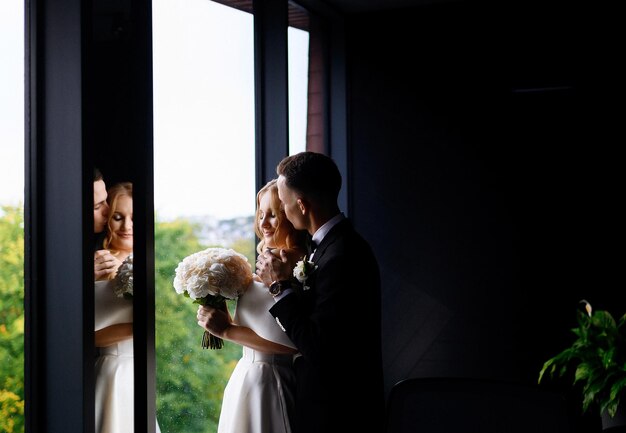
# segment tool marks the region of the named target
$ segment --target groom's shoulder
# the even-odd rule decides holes
[[[345,250],[349,250],[350,253],[363,254],[371,254],[372,250],[371,246],[365,237],[359,233],[349,220],[345,220],[346,223],[339,238],[339,240]]]
[[[369,243],[364,236],[363,236],[349,219],[345,219],[345,229],[346,233],[352,242],[360,243],[369,245]]]

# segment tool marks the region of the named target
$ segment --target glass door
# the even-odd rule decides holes
[[[255,263],[255,240],[253,227],[255,204],[255,122],[253,14],[207,0],[153,0],[154,153],[156,309],[157,417],[162,432],[195,432],[216,431],[224,388],[241,352],[241,346],[226,342],[221,350],[201,349],[203,330],[196,323],[197,305],[176,293],[173,284],[176,266],[187,255],[208,247],[232,248],[248,257],[251,264]]]

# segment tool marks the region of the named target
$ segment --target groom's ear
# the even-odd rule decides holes
[[[297,204],[300,210],[300,212],[304,215],[309,208],[308,204],[304,199],[298,198],[297,200]]]

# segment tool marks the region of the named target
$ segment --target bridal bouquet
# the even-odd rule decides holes
[[[117,296],[121,298],[132,299],[133,297],[133,254],[131,253],[122,263],[118,269],[115,279],[114,291]]]
[[[252,281],[253,275],[252,268],[245,256],[231,249],[213,247],[194,253],[184,258],[177,266],[173,285],[177,293],[193,299],[195,303],[212,307],[227,311],[225,300],[233,300],[243,294]],[[205,331],[203,335],[202,348],[220,349],[223,347],[223,340]]]

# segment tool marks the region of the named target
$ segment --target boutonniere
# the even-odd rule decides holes
[[[307,290],[311,288],[306,285],[306,281],[310,274],[318,267],[312,261],[308,260],[305,255],[301,260],[297,262],[294,268],[293,273],[294,277],[303,285],[303,290]]]

